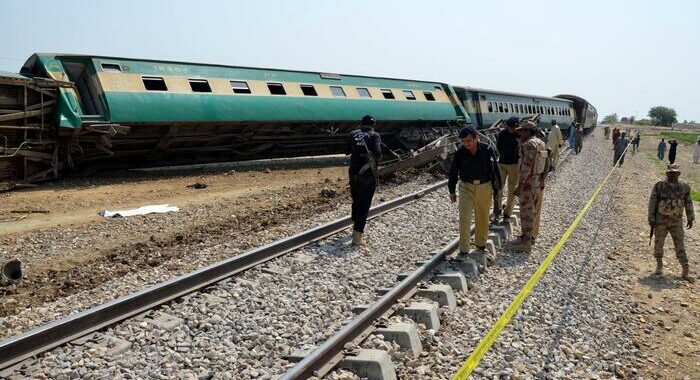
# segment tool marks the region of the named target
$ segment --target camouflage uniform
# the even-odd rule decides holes
[[[543,141],[533,135],[525,141],[521,146],[521,160],[519,170],[519,188],[520,217],[521,229],[523,237],[534,237],[535,230],[536,207],[536,201],[541,191],[540,174],[534,172],[535,162],[538,150],[542,150],[546,149]]]
[[[655,184],[651,193],[648,209],[648,219],[650,224],[654,225],[655,231],[655,236],[654,257],[660,260],[663,256],[663,247],[666,236],[669,232],[673,240],[677,258],[681,265],[687,266],[688,262],[684,245],[684,227],[682,214],[684,208],[689,222],[694,221],[694,213],[692,200],[690,194],[690,187],[685,181],[671,182],[663,180]]]

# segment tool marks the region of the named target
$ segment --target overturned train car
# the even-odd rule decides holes
[[[32,183],[60,177],[66,171],[134,167],[342,153],[347,134],[364,114],[374,114],[387,149],[397,152],[420,147],[440,136],[455,132],[462,123],[474,123],[482,129],[498,119],[540,112],[569,112],[556,117],[561,121],[579,119],[580,110],[596,110],[584,100],[567,95],[551,98],[453,86],[438,82],[299,71],[77,55],[35,54],[26,61],[19,74],[0,73],[0,188],[17,183]],[[539,106],[524,108],[526,100]]]
[[[469,122],[469,117],[450,86],[444,83],[323,73],[74,55],[35,54],[24,65],[19,75],[0,76],[0,139],[5,138],[1,157],[4,180],[31,182],[57,177],[69,168],[107,167],[111,168],[325,154],[342,152],[346,135],[364,114],[374,115],[388,148],[398,150],[418,147],[442,135],[456,131],[460,122]]]

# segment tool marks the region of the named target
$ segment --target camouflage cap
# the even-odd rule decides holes
[[[666,173],[681,173],[679,165],[674,163],[675,164],[669,164],[667,169]]]
[[[535,131],[537,128],[537,123],[534,122],[529,120],[521,120],[518,127],[515,131],[524,130],[528,130]]]

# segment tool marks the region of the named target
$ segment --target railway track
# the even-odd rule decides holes
[[[9,338],[0,342],[0,369],[6,369],[30,357],[38,355],[51,349],[85,336],[91,333],[167,303],[172,300],[197,291],[304,246],[339,232],[353,224],[349,217],[344,217],[278,241],[248,251],[242,254],[148,288],[29,331],[23,334]],[[397,209],[445,186],[446,181],[441,181],[424,189],[375,206],[370,211],[370,218],[374,218]]]
[[[105,327],[141,314],[182,296],[199,290],[318,240],[336,233],[351,225],[351,221],[346,217],[262,247],[257,248],[235,257],[108,303],[0,342],[0,369],[22,370],[21,361],[69,342],[84,344],[88,342],[96,343],[106,338],[92,333]],[[401,277],[401,282],[370,306],[363,309],[359,316],[308,357],[291,356],[290,359],[301,359],[298,365],[284,375],[285,379],[305,378],[309,376],[323,376],[339,364],[352,363],[352,358],[362,357],[363,351],[346,351],[346,345],[351,342],[358,344],[379,327],[386,331],[386,327],[374,325],[378,319],[385,319],[396,313],[404,313],[405,305],[416,294],[436,301],[443,306],[450,307],[450,293],[453,289],[466,291],[466,276],[475,276],[487,266],[485,257],[464,257],[450,263],[453,270],[447,269],[446,257],[456,249],[456,241],[452,241],[434,254],[412,273]],[[446,185],[443,181],[425,189],[374,207],[369,215],[373,218],[405,205]],[[492,249],[499,247],[511,233],[511,227],[507,226],[502,228],[496,227],[492,233]],[[117,339],[104,343],[102,349],[116,353],[122,352],[130,347]],[[438,290],[434,285],[426,287],[421,282],[433,281],[450,283],[450,292],[443,286]],[[157,322],[166,328],[171,321],[166,316]],[[361,371],[372,367],[365,364],[359,366]]]

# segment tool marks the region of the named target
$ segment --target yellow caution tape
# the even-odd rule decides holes
[[[533,275],[486,335],[480,342],[476,348],[457,373],[452,378],[452,380],[466,380],[498,337],[503,329],[510,321],[534,287],[539,281],[546,271],[563,246],[568,240],[575,229],[579,224],[613,172],[614,167],[597,188],[587,203],[578,214],[570,226],[544,260]]]

